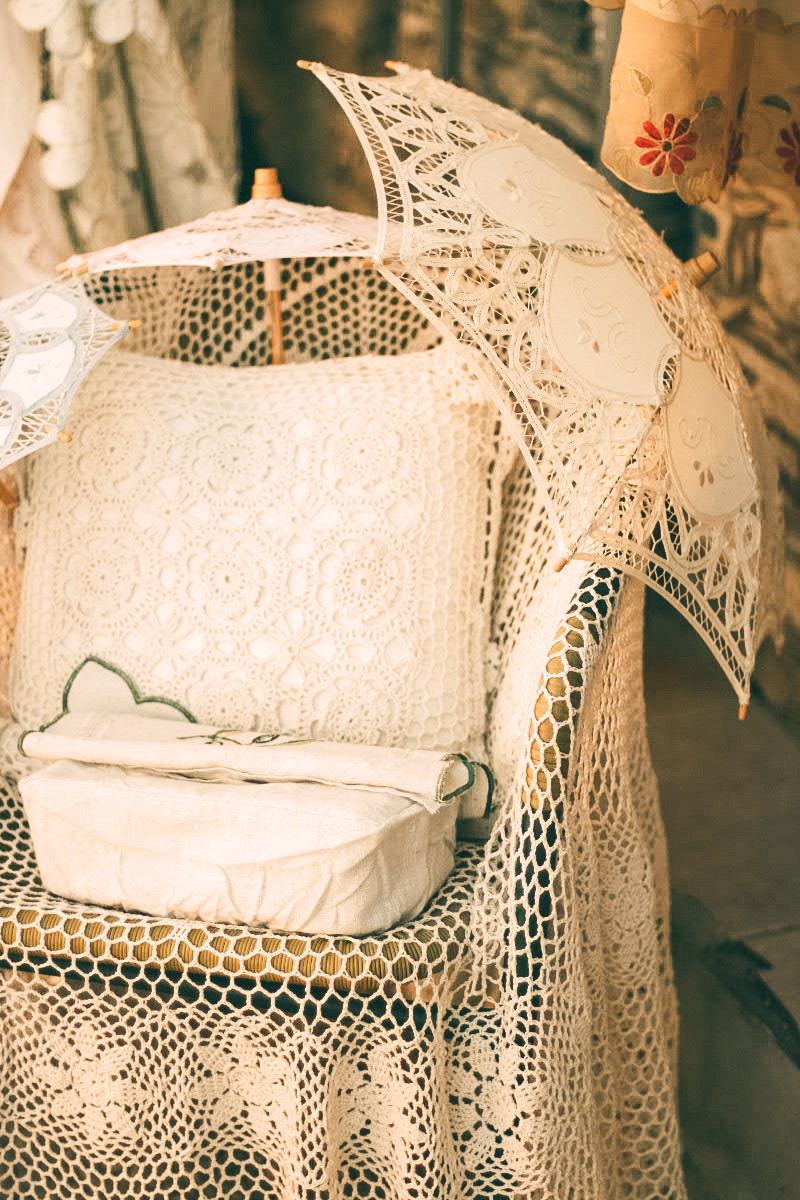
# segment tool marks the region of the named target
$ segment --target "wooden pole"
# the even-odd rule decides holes
[[[282,318],[280,291],[280,260],[265,260],[264,265],[264,275],[268,306],[271,312],[272,348],[272,365],[283,363]],[[276,168],[258,168],[255,172],[252,194],[252,199],[275,199],[283,195]]]

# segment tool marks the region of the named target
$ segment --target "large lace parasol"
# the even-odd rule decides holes
[[[658,590],[683,612],[711,648],[737,691],[744,713],[758,642],[777,627],[775,604],[780,559],[776,485],[759,412],[710,305],[693,284],[691,275],[637,213],[602,178],[557,140],[508,110],[421,72],[397,64],[397,77],[367,78],[306,63],[329,88],[356,128],[376,180],[379,205],[378,257],[381,271],[437,324],[457,336],[489,383],[540,488],[564,556],[614,563]]]
[[[69,402],[81,383],[97,362],[127,331],[128,322],[113,320],[90,301],[80,283],[74,282],[45,284],[0,303],[0,471],[26,454],[61,437],[68,437],[63,428]]]

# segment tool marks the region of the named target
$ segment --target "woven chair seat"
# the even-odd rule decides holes
[[[479,1200],[683,1197],[675,1089],[676,1006],[670,977],[667,857],[647,739],[642,682],[642,588],[609,566],[570,561],[563,569],[544,503],[521,456],[505,477],[492,595],[492,644],[486,647],[487,755],[498,782],[498,817],[486,846],[461,845],[450,877],[416,919],[369,937],[333,937],[147,916],[64,900],[42,888],[14,778],[23,766],[10,750],[20,729],[9,729],[0,798],[0,1097],[0,1195],[16,1199],[113,1200],[148,1194],[166,1200],[299,1200]],[[223,365],[263,365],[271,344],[262,271],[241,269],[201,273],[171,268],[97,280],[95,293],[118,317],[144,318],[138,346],[147,355]],[[367,267],[303,261],[284,266],[284,343],[289,361],[425,349],[439,339],[404,298]],[[10,649],[18,584],[14,557],[6,547],[5,656]]]
[[[41,967],[98,971],[104,963],[117,969],[123,964],[209,978],[218,974],[368,995],[380,987],[385,995],[394,979],[398,993],[412,1000],[421,986],[435,981],[465,951],[476,872],[482,856],[480,847],[465,844],[458,848],[455,869],[418,918],[369,937],[333,937],[155,917],[71,902],[44,889],[38,882],[35,856],[16,787],[8,781],[0,830],[0,866],[4,903],[0,905],[0,953],[9,964],[22,958]]]

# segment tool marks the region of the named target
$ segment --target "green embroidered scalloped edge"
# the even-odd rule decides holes
[[[159,703],[176,710],[189,722],[196,724],[198,720],[191,712],[178,702],[163,697],[142,695],[131,677],[122,669],[94,655],[90,655],[74,668],[65,685],[62,695],[62,711],[50,721],[38,727],[38,732],[44,732],[69,712],[69,695],[75,680],[82,669],[89,663],[93,663],[117,675],[127,686],[135,705],[150,703]],[[27,757],[22,744],[25,737],[33,730],[24,730],[17,739],[17,748],[22,755]]]

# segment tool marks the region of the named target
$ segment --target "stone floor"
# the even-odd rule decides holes
[[[649,733],[670,849],[673,888],[676,971],[682,1017],[682,1109],[692,1200],[799,1200],[800,1191],[800,943],[800,739],[755,699],[745,722],[737,721],[737,698],[705,646],[663,601],[650,599],[647,612],[646,669]]]

